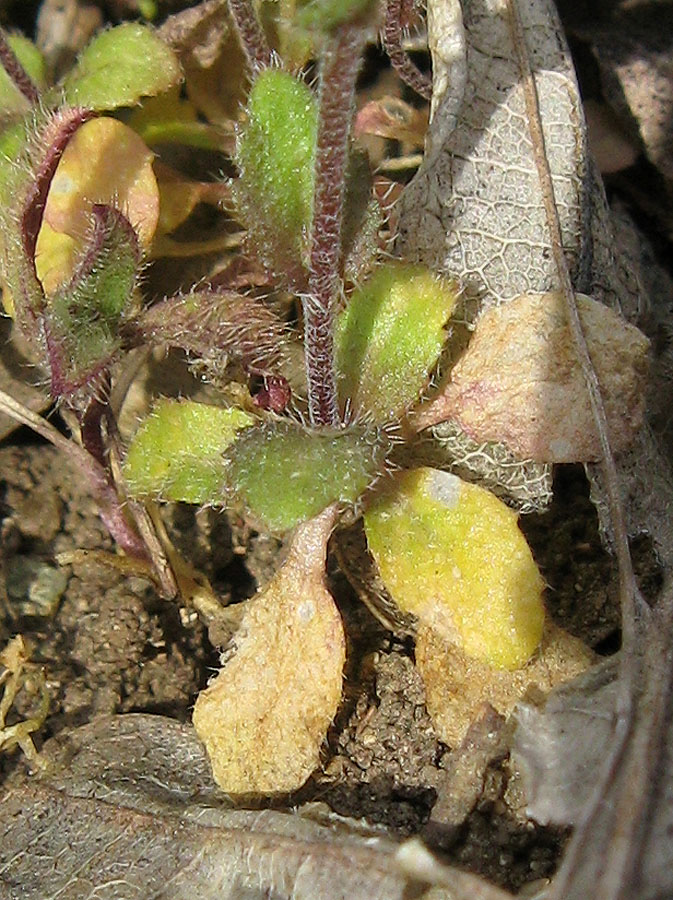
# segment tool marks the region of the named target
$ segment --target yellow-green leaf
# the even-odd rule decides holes
[[[156,403],[151,414],[141,425],[132,440],[122,468],[131,496],[154,496],[164,499],[199,504],[222,504],[224,499],[222,453],[234,439],[239,430],[249,427],[253,422],[253,418],[239,408],[222,408],[185,400],[162,399]]]
[[[367,541],[388,591],[403,611],[411,613],[470,655],[493,666],[513,669],[524,664],[539,646],[544,622],[543,581],[526,542],[518,527],[516,514],[489,492],[440,470],[421,468],[400,474],[364,513]]]
[[[414,404],[427,384],[430,372],[437,362],[446,338],[445,326],[454,308],[458,290],[454,283],[435,275],[421,265],[392,264],[381,267],[360,287],[355,290],[337,322],[336,343],[340,398],[344,405],[348,404],[356,414],[365,414],[368,419],[380,423],[397,419]]]

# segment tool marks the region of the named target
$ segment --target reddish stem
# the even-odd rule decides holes
[[[334,313],[340,287],[340,272],[342,261],[342,245],[341,232],[350,131],[353,117],[356,79],[360,66],[365,37],[362,26],[347,24],[340,27],[327,43],[322,61],[320,88],[320,106],[315,167],[315,186],[308,291],[303,300],[305,327],[305,348],[310,421],[314,425],[336,425],[339,420],[334,353]]]
[[[407,54],[402,45],[403,36],[402,19],[403,15],[402,0],[387,0],[386,9],[386,18],[382,33],[383,44],[391,63],[404,82],[429,102],[432,94],[432,81],[416,67]]]
[[[31,105],[35,105],[39,99],[38,89],[14,53],[7,40],[4,30],[0,29],[0,63],[16,87],[28,101]]]
[[[252,0],[229,0],[229,8],[237,30],[243,48],[252,69],[266,67],[272,64],[273,56],[260,22],[254,9]]]

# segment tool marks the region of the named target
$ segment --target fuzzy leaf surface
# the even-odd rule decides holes
[[[7,42],[21,65],[38,89],[44,89],[46,82],[46,64],[41,52],[32,41],[20,34],[16,33],[7,35]],[[0,67],[0,116],[4,117],[22,113],[27,109],[27,102],[3,67]]]
[[[217,784],[230,795],[285,792],[298,789],[319,764],[321,744],[340,702],[345,655],[345,638],[340,615],[325,584],[326,547],[335,519],[336,509],[327,508],[319,517],[301,525],[293,537],[287,559],[265,590],[250,601],[235,640],[235,653],[227,659],[215,680],[197,698],[192,721],[208,752]]]
[[[238,431],[253,424],[253,419],[241,409],[217,407],[186,400],[163,399],[156,403],[150,415],[141,425],[132,439],[124,463],[123,471],[130,494],[137,497],[153,496],[168,500],[200,504],[223,504],[223,474],[222,453],[235,438]]]
[[[517,516],[488,491],[463,481],[448,472],[422,467],[399,475],[366,511],[364,518],[367,541],[388,591],[403,611],[412,613],[468,655],[495,667],[514,669],[526,663],[540,643],[544,622],[543,581],[526,542],[517,525]]]
[[[76,65],[66,77],[62,86],[66,102],[99,110],[109,110],[137,104],[142,97],[153,96],[166,91],[182,79],[182,71],[176,55],[149,27],[136,23],[127,23],[98,34],[82,52]]]
[[[450,380],[418,419],[418,427],[453,419],[477,442],[500,441],[522,459],[553,463],[600,460],[600,445],[581,368],[572,339],[561,294],[521,295],[505,305],[487,310],[479,320],[468,349],[452,371]],[[590,354],[599,378],[614,450],[626,449],[643,423],[649,342],[642,333],[604,305],[578,294],[577,303]]]
[[[239,134],[235,158],[240,174],[234,185],[234,195],[241,221],[248,230],[251,245],[265,266],[277,274],[301,280],[298,273],[306,256],[312,217],[315,148],[317,132],[318,110],[314,95],[306,84],[288,73],[275,69],[267,69],[258,75],[251,89],[246,110],[248,119]]]
[[[437,277],[422,266],[389,265],[380,267],[362,286],[356,289],[338,319],[335,342],[340,395],[343,403],[350,402],[353,412],[377,423],[383,423],[398,418],[412,406],[427,385],[430,373],[438,359],[446,337],[445,326],[455,306],[457,288],[452,282]]]
[[[140,258],[137,238],[128,220],[115,208],[97,204],[91,211],[91,223],[83,253],[75,269],[70,283],[55,292],[47,312],[47,322],[52,391],[55,397],[71,392],[109,362],[119,346],[119,323],[132,304]]]
[[[282,532],[312,518],[333,502],[353,504],[383,470],[389,445],[387,437],[370,428],[355,427],[343,430],[310,431],[293,422],[278,422],[257,426],[247,431],[226,452],[227,465],[226,480],[231,495],[271,532]]]

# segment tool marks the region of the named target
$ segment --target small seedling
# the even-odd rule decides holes
[[[365,41],[382,27],[392,61],[422,94],[428,85],[400,50],[402,3],[389,0],[384,13],[373,0],[310,0],[282,5],[286,19],[277,23],[280,46],[292,47],[286,63],[270,48],[252,0],[230,0],[230,9],[249,67],[250,85],[232,156],[238,175],[222,190],[242,230],[248,269],[268,291],[262,300],[246,288],[245,267],[224,271],[221,278],[148,304],[143,295],[142,266],[163,221],[165,233],[179,224],[166,176],[138,133],[208,144],[214,132],[187,112],[175,89],[182,75],[177,57],[148,26],[125,25],[97,36],[59,86],[47,87],[37,50],[24,40],[0,37],[0,56],[6,75],[0,87],[6,126],[0,142],[2,261],[5,307],[50,380],[53,397],[77,418],[86,469],[109,528],[126,555],[154,568],[165,594],[180,586],[180,568],[142,513],[142,501],[169,500],[238,510],[258,528],[280,535],[292,532],[287,559],[267,588],[250,601],[223,670],[196,702],[193,723],[209,750],[217,783],[232,794],[289,791],[299,787],[319,762],[320,746],[339,703],[345,643],[340,617],[325,584],[326,545],[333,531],[362,517],[369,547],[390,597],[428,631],[481,664],[506,672],[522,668],[538,651],[544,630],[543,581],[517,524],[516,514],[487,490],[425,463],[433,435],[419,442],[418,430],[460,414],[442,415],[439,367],[452,368],[447,343],[460,300],[460,286],[450,279],[394,257],[383,236],[387,210],[376,202],[369,168],[351,138],[356,82]],[[223,392],[222,405],[159,399],[126,448],[120,445],[110,392],[128,350],[168,345],[181,348]],[[317,87],[296,75],[291,62],[304,53],[318,60]],[[155,97],[123,122],[108,113]],[[288,363],[301,349],[303,373]]]

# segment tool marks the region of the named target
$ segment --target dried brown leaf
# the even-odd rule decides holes
[[[435,399],[418,413],[417,428],[454,418],[475,442],[501,441],[518,457],[543,462],[595,461],[601,458],[601,447],[580,364],[566,316],[563,297],[559,293],[523,295],[502,306],[489,309],[480,318],[466,353],[451,372],[451,378]],[[649,343],[642,333],[601,304],[580,295],[576,296],[582,324],[601,388],[614,450],[625,449],[632,441],[643,422]]]
[[[503,715],[508,715],[528,688],[534,687],[546,693],[556,685],[576,677],[591,665],[595,657],[583,642],[547,621],[541,645],[536,655],[525,666],[512,671],[494,668],[466,655],[461,649],[445,640],[431,627],[419,625],[416,647],[416,662],[425,684],[427,707],[437,734],[442,741],[454,747],[462,742],[470,726],[479,716],[486,703]]]
[[[197,699],[192,720],[209,753],[216,782],[230,794],[287,792],[299,788],[319,764],[321,744],[340,702],[346,643],[340,616],[325,584],[326,545],[335,521],[335,507],[329,507],[319,516],[297,528],[285,562],[265,590],[252,600],[242,621],[233,656],[228,655],[218,676]]]
[[[421,900],[511,900],[510,895],[471,875],[439,865],[423,848],[390,842],[380,832],[335,816],[318,803],[298,812],[234,809],[212,782],[208,760],[192,728],[161,716],[130,715],[102,718],[50,741],[44,748],[45,773],[19,782],[0,796],[0,899],[5,900],[44,900],[93,896],[106,900],[261,900],[272,897],[276,900],[401,900],[412,896]]]

